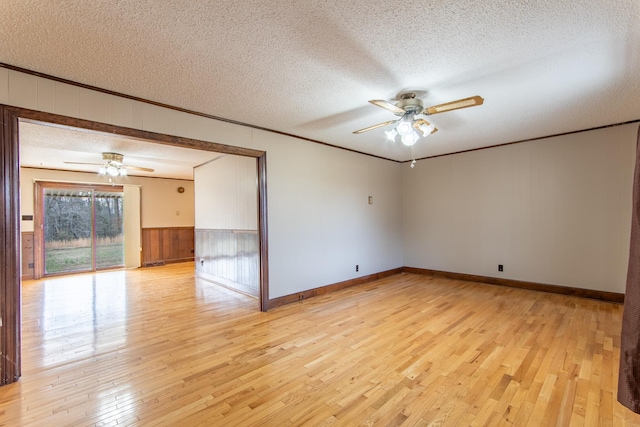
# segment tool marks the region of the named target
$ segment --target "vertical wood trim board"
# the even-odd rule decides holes
[[[267,211],[267,155],[266,152],[257,158],[258,194],[258,219],[260,276],[260,310],[266,312],[269,308],[269,268],[268,243],[268,233],[267,226],[268,222]]]
[[[20,347],[21,335],[20,267],[20,216],[19,159],[18,134],[18,117],[8,107],[0,105],[0,113],[3,125],[0,134],[0,167],[2,171],[2,191],[0,195],[0,209],[2,216],[0,223],[0,232],[3,249],[0,253],[0,260],[2,267],[0,271],[0,316],[2,323],[0,330],[1,353],[0,366],[0,382],[4,385],[18,380],[21,372]]]

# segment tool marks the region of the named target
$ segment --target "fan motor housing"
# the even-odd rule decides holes
[[[415,98],[415,93],[407,93],[402,95],[400,100],[395,105],[403,110],[407,113],[420,114],[423,109],[423,102],[419,99]],[[393,113],[400,116],[404,115],[404,113]]]
[[[120,163],[120,165],[123,161],[123,157],[125,157],[121,154],[117,153],[104,152],[106,153],[102,153],[103,160],[108,161],[115,163]]]

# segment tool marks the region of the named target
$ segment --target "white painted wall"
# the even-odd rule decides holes
[[[403,168],[403,233],[404,265],[414,267],[624,293],[629,244],[631,213],[631,200],[637,124],[615,127],[424,160],[417,163],[415,169]],[[504,273],[497,272],[497,264],[504,264]]]
[[[281,295],[288,294],[402,266],[401,221],[401,173],[400,164],[357,154],[317,144],[292,140],[265,133],[265,137],[271,148],[268,152],[268,179],[270,260],[275,258],[279,262],[270,264],[271,280],[283,278]],[[373,196],[373,205],[368,204],[368,195]],[[355,273],[355,265],[360,265],[360,273]]]
[[[141,265],[142,236],[141,235],[141,218],[140,214],[141,208],[141,187],[137,185],[124,185],[123,190],[124,202],[123,207],[124,225],[123,223],[124,241],[124,263],[126,268],[139,268]]]
[[[127,176],[117,178],[119,184],[139,185],[141,189],[141,222],[143,228],[164,227],[194,227],[194,188],[193,181],[186,180],[166,179]],[[21,215],[33,215],[34,205],[34,179],[46,180],[108,184],[105,177],[97,174],[28,168],[20,168],[21,184]],[[22,231],[33,231],[33,221],[22,221]],[[185,193],[178,193],[177,188],[181,186],[185,188]]]
[[[267,151],[267,166],[270,297],[273,298],[405,265],[426,268],[624,293],[630,222],[631,189],[637,125],[629,125],[419,161],[415,168],[272,133],[196,116],[63,84],[0,68],[0,103],[146,130]],[[155,207],[147,208],[143,189],[143,227],[156,226],[155,220],[144,218],[164,206],[182,206],[178,200],[163,200]],[[170,198],[178,185],[168,184],[162,195]],[[505,273],[497,273],[497,263],[505,264]],[[374,205],[367,205],[367,196],[373,195]]]
[[[195,199],[195,225],[197,229],[246,230],[258,230],[258,220],[257,162],[255,158],[227,155],[194,169]]]
[[[267,165],[270,298],[277,297],[402,266],[401,193],[401,164],[394,163],[277,134],[204,118],[102,93],[0,68],[0,103],[139,129],[267,151]],[[152,225],[145,224],[145,199],[143,186],[143,227]],[[367,205],[368,195],[374,196],[374,205]],[[355,272],[355,264],[360,264],[360,272]]]

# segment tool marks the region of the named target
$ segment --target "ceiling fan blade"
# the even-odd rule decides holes
[[[406,112],[405,110],[395,105],[384,100],[370,100],[369,102],[375,105],[386,109],[394,113],[395,114],[405,114]]]
[[[127,165],[123,165],[120,165],[128,169],[132,169],[137,170],[148,172],[154,172],[154,169],[142,167]],[[99,166],[104,166],[104,163],[81,162],[80,162],[63,162],[66,164],[84,165]]]
[[[396,122],[398,120],[390,120],[392,121],[388,121],[371,126],[358,130],[353,132],[353,134],[358,134],[362,133],[381,127],[391,124]]]
[[[481,96],[475,96],[474,97],[466,98],[450,102],[429,107],[423,110],[423,114],[430,115],[459,109],[482,105],[484,100]]]
[[[150,168],[140,167],[136,166],[126,165],[123,164],[122,166],[128,169],[132,169],[147,172],[154,172],[154,169]]]
[[[66,164],[86,165],[102,166],[105,163],[101,163],[83,162],[63,162]]]

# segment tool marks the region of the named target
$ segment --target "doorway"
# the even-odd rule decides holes
[[[36,181],[35,194],[35,261],[36,269],[34,274],[36,278],[54,275],[93,271],[124,266],[125,247],[124,242],[124,195],[122,186],[79,185],[81,184]]]
[[[74,128],[135,138],[157,144],[252,157],[256,159],[258,195],[258,224],[260,263],[260,311],[267,311],[269,302],[268,267],[266,170],[266,152],[262,151],[179,137],[100,123],[11,106],[0,105],[0,115],[3,125],[0,135],[0,165],[2,176],[3,190],[0,194],[0,210],[2,217],[0,224],[0,241],[5,249],[0,255],[0,261],[5,268],[0,270],[0,318],[2,322],[0,329],[0,384],[7,384],[17,381],[21,374],[21,319],[20,242],[21,219],[20,214],[20,200],[19,125],[20,121],[30,121],[53,126]]]

